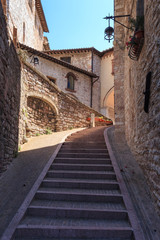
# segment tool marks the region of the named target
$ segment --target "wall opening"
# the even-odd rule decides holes
[[[27,113],[26,120],[27,118],[26,125],[26,137],[35,136],[35,135],[44,134],[50,133],[56,131],[56,116],[57,116],[53,108],[46,102],[39,98],[38,98],[30,96],[27,99]]]

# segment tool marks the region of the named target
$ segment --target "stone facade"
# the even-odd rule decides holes
[[[55,131],[60,131],[80,127],[89,127],[90,123],[87,119],[93,112],[97,117],[101,117],[102,115],[91,108],[90,108],[74,98],[66,94],[62,91],[44,75],[30,65],[30,64],[24,63],[21,74],[21,82],[22,80],[21,89],[22,91],[21,100],[20,125],[19,140],[20,145],[26,141],[26,136],[31,136],[40,134],[44,133],[48,130]],[[100,124],[103,125],[103,123]]]
[[[19,118],[20,96],[20,63],[16,51],[12,42],[8,37],[6,24],[5,17],[3,13],[1,2],[0,3],[0,172],[5,170],[13,157],[17,153],[18,149],[18,128]]]
[[[95,80],[92,81],[96,83],[94,83],[91,91],[91,87],[87,90],[89,91],[87,92],[92,91],[92,107],[97,110],[101,112],[104,115],[110,118],[114,121],[114,96],[113,91],[110,92],[114,85],[114,81],[112,65],[113,55],[113,49],[110,49],[106,51],[102,52],[100,52],[94,48],[82,48],[78,49],[55,50],[53,50],[44,52],[58,59],[65,60],[65,58],[70,58],[70,62],[71,64],[80,68],[94,73],[100,78],[95,81]],[[80,99],[78,94],[75,94],[78,99]],[[59,86],[60,88],[64,90],[64,87]],[[81,88],[82,93],[83,95],[83,88]]]
[[[69,69],[68,68],[50,61],[41,57],[39,57],[39,65],[36,66],[37,71],[38,70],[47,76],[52,77],[56,80],[56,85],[63,91],[67,94],[72,95],[77,97],[77,99],[83,103],[88,106],[91,106],[91,77],[73,70]],[[71,90],[67,88],[67,74],[69,73],[73,73],[76,78],[74,86],[74,90]],[[93,107],[95,110],[99,111],[99,100],[98,102],[99,96],[99,90],[98,93],[95,93]]]
[[[8,25],[8,29],[11,37],[12,39],[15,38],[14,30],[12,29],[16,28],[17,34],[17,42],[20,42],[25,44],[31,47],[33,47],[40,50],[43,50],[43,31],[47,31],[42,25],[42,23],[40,19],[40,15],[37,7],[40,1],[40,0],[37,1],[33,0],[10,0],[8,1],[6,0],[6,13]],[[44,17],[43,13],[41,13],[41,17],[45,18]]]
[[[160,215],[160,193],[159,189],[160,185],[159,183],[160,173],[160,140],[159,136],[160,122],[160,107],[159,103],[160,99],[160,30],[159,0],[144,0],[144,7],[143,5],[143,1],[138,0],[134,2],[130,0],[115,0],[115,15],[122,15],[132,13],[132,17],[136,18],[139,10],[144,8],[144,43],[138,61],[131,60],[128,55],[128,49],[124,48],[125,44],[132,32],[115,23],[115,33],[114,50],[115,66],[114,70],[115,74],[115,108],[116,130],[117,136],[119,131],[125,131],[127,141],[139,164],[143,170],[151,190],[157,211]],[[144,103],[145,97],[144,93],[146,90],[146,77],[149,72],[151,72],[151,82],[150,93],[149,110],[147,114],[144,110]],[[129,26],[128,19],[123,19],[122,22]]]

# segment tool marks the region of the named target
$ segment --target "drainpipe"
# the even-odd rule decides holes
[[[94,80],[96,81],[93,81],[93,77],[91,77],[91,96],[90,107],[92,107],[93,95],[93,87],[94,83],[98,81],[99,80],[99,76]],[[94,68],[93,63],[93,50],[94,50],[92,47],[92,51],[91,62],[91,72],[93,73]]]
[[[92,105],[93,91],[93,79],[91,76],[91,95],[90,106],[92,109]],[[92,53],[91,58],[91,71],[93,74],[93,47],[92,50],[91,55]]]
[[[91,76],[91,98],[90,107],[92,107],[93,93],[93,87],[94,83],[98,81],[99,79],[99,75],[93,82],[93,78]]]

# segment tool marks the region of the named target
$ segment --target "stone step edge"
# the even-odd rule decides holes
[[[85,171],[81,170],[83,171],[69,170],[57,170],[53,169],[53,170],[50,169],[47,174],[53,173],[57,174],[58,173],[63,173],[74,174],[72,173],[77,174],[85,174],[83,175],[88,174],[95,175],[93,174],[102,175],[112,175],[116,176],[114,171]]]
[[[20,235],[21,237],[25,236],[29,233],[31,234],[30,237],[36,235],[36,237],[42,236],[44,237],[48,237],[48,232],[49,232],[50,237],[62,238],[63,237],[68,238],[72,237],[70,235],[74,236],[74,239],[80,238],[80,237],[84,239],[94,238],[94,239],[99,237],[100,238],[104,237],[117,238],[117,236],[119,240],[124,240],[133,236],[133,229],[130,227],[108,227],[110,228],[102,227],[86,227],[78,226],[80,227],[70,226],[47,226],[31,225],[22,224],[24,225],[19,225],[16,230],[15,236],[19,236]],[[101,236],[98,235],[100,234]]]
[[[60,217],[75,218],[81,218],[86,217],[86,216],[83,216],[83,214],[87,214],[87,218],[88,219],[97,219],[104,217],[107,218],[114,220],[113,219],[121,220],[124,219],[128,219],[128,212],[125,210],[114,210],[106,209],[104,210],[92,208],[87,209],[82,208],[60,207],[56,207],[40,206],[42,205],[37,206],[31,204],[27,210],[27,215],[33,214],[34,212],[32,211],[35,211],[36,216],[38,215],[40,215],[44,217],[47,216],[45,215],[50,216],[50,214],[53,218],[53,212],[55,212],[55,214],[56,218]],[[57,215],[57,211],[61,212],[60,213],[60,216]],[[89,218],[88,218],[88,214],[89,214]],[[66,210],[67,214],[65,212]]]

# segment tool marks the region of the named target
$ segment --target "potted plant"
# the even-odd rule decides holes
[[[131,25],[131,30],[134,31],[134,36],[137,38],[143,38],[144,36],[144,16],[137,16],[136,19],[132,18],[131,17],[129,21]]]

